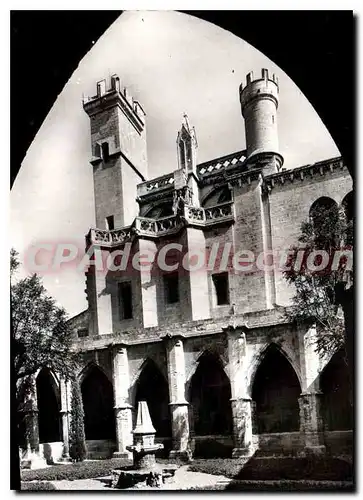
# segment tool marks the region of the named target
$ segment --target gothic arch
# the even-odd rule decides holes
[[[299,397],[301,393],[301,385],[298,376],[291,363],[281,350],[278,345],[271,343],[264,351],[263,356],[254,374],[251,393],[254,407],[254,432],[259,434],[270,433],[290,432],[299,431],[300,425]]]
[[[189,377],[186,387],[187,399],[190,403],[191,423],[191,428],[196,435],[206,435],[225,434],[229,435],[232,431],[232,416],[230,400],[231,398],[231,391],[230,382],[219,356],[210,350],[205,350],[199,357],[195,367]]]
[[[297,377],[301,388],[302,386],[302,379],[301,375],[300,368],[295,359],[291,350],[286,346],[282,346],[274,341],[266,343],[254,354],[249,366],[247,377],[247,387],[248,393],[251,397],[252,389],[256,373],[259,367],[263,361],[269,349],[273,347],[281,353],[286,359],[289,362]]]
[[[346,215],[348,221],[353,220],[354,212],[354,196],[353,191],[349,191],[344,197],[341,204],[342,208],[343,208]]]
[[[334,199],[330,197],[324,196],[322,196],[315,200],[310,207],[309,211],[309,215],[312,219],[314,216],[314,211],[315,213],[318,209],[327,210],[328,210],[334,207],[338,209],[338,205]]]
[[[211,207],[218,204],[232,200],[232,192],[230,188],[226,185],[220,187],[211,189],[202,199],[202,204],[201,202],[202,207],[207,208]]]
[[[104,369],[104,368],[94,361],[89,361],[83,368],[80,372],[79,371],[78,378],[79,384],[82,384],[83,381],[87,376],[91,370],[95,368],[99,370],[108,380],[112,385],[112,381],[109,376],[109,375]]]
[[[60,412],[61,408],[60,395],[58,380],[52,371],[47,368],[42,368],[38,373],[36,377],[37,404],[38,408],[39,442],[41,443],[61,442],[61,427]]]
[[[155,205],[148,210],[146,212],[143,216],[149,218],[151,218],[156,219],[173,215],[173,205],[172,201],[165,202],[165,201],[156,205]]]
[[[193,376],[198,368],[201,358],[207,355],[207,354],[213,357],[218,360],[224,372],[228,379],[230,378],[229,374],[229,370],[228,361],[219,353],[215,350],[208,347],[199,352],[196,358],[193,362],[189,371],[186,375],[186,394],[190,393],[189,392],[190,384]]]
[[[103,370],[95,363],[91,363],[80,373],[80,382],[84,412],[85,434],[87,440],[92,440],[115,439],[115,431],[113,389],[112,384]]]
[[[156,432],[156,436],[167,437],[171,435],[171,429],[169,405],[169,392],[168,383],[158,366],[151,358],[147,358],[141,366],[136,380],[132,386],[131,393],[131,400],[135,410],[135,419],[138,403],[140,401],[147,401],[151,419]]]

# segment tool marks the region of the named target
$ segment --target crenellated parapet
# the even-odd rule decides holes
[[[127,116],[138,132],[141,133],[145,126],[145,117],[146,115],[140,103],[132,97],[128,89],[121,87],[120,78],[116,75],[112,75],[110,81],[110,85],[107,89],[106,80],[102,80],[97,83],[97,94],[91,97],[85,97],[83,100],[83,107],[85,111],[90,117],[110,107],[117,105]]]
[[[271,175],[264,178],[263,189],[269,192],[276,187],[298,182],[300,183],[310,179],[314,179],[319,180],[321,177],[332,174],[339,170],[347,170],[342,157],[338,157],[326,160],[312,164],[305,165],[294,169],[282,171]]]

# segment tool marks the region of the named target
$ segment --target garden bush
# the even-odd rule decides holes
[[[220,458],[218,459],[195,459],[192,463],[188,468],[189,471],[200,472],[215,475],[222,475],[229,478],[233,478],[237,476],[243,466],[244,460],[227,458],[224,459]]]
[[[246,491],[251,492],[262,491],[266,492],[289,491],[294,491],[298,492],[307,491],[313,491],[317,492],[324,491],[344,491],[351,492],[355,491],[353,482],[333,481],[321,481],[303,480],[299,481],[295,480],[267,481],[247,481],[235,480],[226,485],[222,484],[213,485],[202,487],[194,487],[188,488],[188,491],[194,490],[195,491]]]
[[[71,458],[77,462],[83,461],[86,457],[87,452],[86,447],[84,425],[84,415],[81,391],[78,380],[74,379],[72,382],[72,403],[70,417],[71,415],[69,446],[69,453]]]
[[[21,482],[21,486],[20,487],[21,491],[51,491],[56,490],[56,487],[51,483],[49,482],[36,481],[32,482]]]
[[[63,464],[57,465],[47,468],[35,470],[21,470],[22,480],[27,481],[42,481],[65,480],[88,479],[111,475],[112,470],[126,466],[130,466],[133,462],[123,459],[108,459],[110,460],[91,461],[87,461],[71,464]]]

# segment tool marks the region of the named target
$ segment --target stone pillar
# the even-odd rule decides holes
[[[232,396],[231,401],[233,424],[233,432],[234,448],[232,454],[233,458],[244,456],[251,456],[254,452],[252,440],[252,401],[248,394],[246,367],[247,369],[246,355],[247,349],[245,332],[240,328],[230,326],[225,329],[228,340],[229,370]]]
[[[299,399],[300,411],[300,429],[304,436],[305,444],[305,449],[307,453],[321,454],[325,452],[324,435],[324,429],[322,415],[322,394],[320,390],[320,376],[321,360],[316,350],[316,330],[313,325],[304,336],[303,341],[303,361],[302,365],[303,381],[302,393]]]
[[[25,415],[26,440],[27,446],[27,451],[21,462],[22,466],[32,469],[46,467],[46,460],[40,456],[38,414],[37,400],[36,383],[36,379],[35,375],[29,376],[29,384],[25,392],[24,399],[24,404],[23,411]]]
[[[63,444],[62,461],[70,461],[69,448],[69,438],[70,420],[70,416],[69,414],[71,406],[70,397],[71,399],[71,391],[70,382],[66,382],[63,378],[60,381],[61,406],[60,415],[61,413],[62,428]]]
[[[300,413],[300,427],[301,431],[304,435],[306,453],[321,454],[325,453],[324,435],[324,431],[322,415],[322,392],[317,392],[313,393],[302,393],[299,399]]]
[[[133,440],[132,431],[132,407],[129,403],[129,389],[130,385],[127,349],[124,345],[113,346],[113,385],[114,393],[116,432],[117,450],[114,454],[114,458],[131,458],[132,454],[125,447],[132,445]]]
[[[178,457],[186,459],[190,459],[189,444],[189,432],[188,403],[185,398],[185,365],[183,339],[178,336],[176,337],[169,337],[165,338],[166,344],[169,391],[170,403],[169,402],[172,421],[172,449],[170,453],[170,458]]]
[[[27,447],[33,452],[39,453],[39,439],[38,416],[37,400],[36,387],[36,377],[32,375],[29,379],[29,385],[26,391],[24,401],[25,426],[26,430],[26,437]]]

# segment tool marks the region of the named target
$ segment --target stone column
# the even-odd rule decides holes
[[[169,390],[171,418],[172,418],[172,449],[170,453],[170,458],[178,457],[186,459],[190,459],[189,444],[189,432],[188,403],[185,398],[185,365],[183,339],[179,336],[175,337],[165,337],[166,346]]]
[[[71,397],[71,390],[70,381],[66,382],[63,378],[60,381],[61,406],[60,415],[61,413],[62,428],[63,444],[62,461],[70,461],[69,448],[69,438],[70,418],[69,411],[70,413],[71,403],[70,399]]]
[[[320,390],[320,382],[319,378],[320,374],[321,362],[320,358],[316,350],[316,328],[312,326],[304,336],[303,341],[302,371],[303,375],[302,393],[299,399],[300,411],[300,429],[304,436],[305,444],[305,451],[308,453],[320,454],[325,452],[324,435],[324,431],[322,415],[322,394]]]
[[[37,400],[36,383],[36,375],[29,376],[29,384],[24,395],[24,405],[23,410],[25,417],[26,438],[27,450],[25,455],[22,460],[22,465],[31,469],[46,467],[46,460],[40,456],[38,414]]]
[[[229,368],[231,388],[231,401],[233,424],[233,432],[234,448],[231,456],[235,458],[243,456],[247,457],[252,455],[254,451],[252,440],[252,401],[248,394],[246,371],[247,366],[246,359],[246,339],[245,332],[240,328],[230,326],[225,329],[228,340]]]
[[[114,458],[131,458],[132,454],[125,447],[132,445],[133,441],[132,430],[132,407],[129,401],[129,389],[130,385],[127,349],[125,345],[118,345],[113,348],[112,357],[113,355],[113,384],[114,394],[116,430],[117,450],[114,454]]]
[[[304,436],[306,453],[321,454],[325,453],[324,432],[322,413],[322,392],[317,392],[313,393],[309,392],[310,393],[302,393],[299,399],[300,413],[300,429]]]
[[[27,444],[27,448],[34,452],[39,453],[39,439],[38,416],[37,398],[36,389],[36,377],[32,375],[29,379],[29,385],[25,393],[24,404],[23,410],[25,417],[26,439]]]

